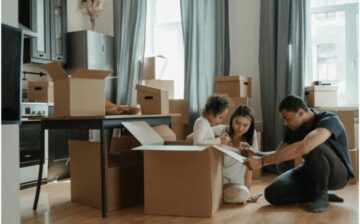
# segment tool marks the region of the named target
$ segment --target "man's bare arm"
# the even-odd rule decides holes
[[[302,140],[292,144],[287,144],[287,145],[280,148],[275,152],[270,155],[263,157],[263,165],[269,165],[278,163],[296,158],[303,155],[307,154],[318,146],[323,143],[331,136],[331,132],[328,129],[324,128],[317,128],[311,132]]]

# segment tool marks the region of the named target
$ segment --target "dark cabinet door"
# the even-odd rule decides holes
[[[50,61],[58,61],[64,65],[66,62],[66,38],[65,40],[67,29],[66,6],[66,0],[19,0],[19,22],[30,29],[37,34],[37,37],[28,38],[24,40],[24,63],[47,63]]]
[[[51,26],[50,24],[51,32],[51,60],[54,61],[59,61],[59,62],[64,64],[66,61],[66,34],[67,30],[66,9],[66,0],[54,0],[50,1],[50,18]]]

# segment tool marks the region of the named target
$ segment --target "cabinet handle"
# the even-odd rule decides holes
[[[39,57],[43,57],[45,55],[41,54],[40,53]]]
[[[60,60],[58,61],[62,60],[62,57],[58,57],[57,60]]]

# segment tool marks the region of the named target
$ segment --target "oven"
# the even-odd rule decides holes
[[[20,136],[20,185],[21,189],[35,185],[38,177],[39,166],[40,162],[41,150],[41,125],[40,118],[48,116],[48,107],[49,107],[47,103],[21,103],[21,113]],[[45,144],[43,174],[42,178],[45,183],[46,181],[48,170],[48,132],[46,129],[44,138]]]

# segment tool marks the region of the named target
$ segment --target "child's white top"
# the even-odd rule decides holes
[[[220,136],[225,129],[224,130],[224,125],[218,125],[212,128],[210,123],[207,119],[203,117],[199,117],[195,122],[193,130],[193,141],[194,145],[206,145],[221,144],[220,138],[219,138],[215,136]]]

